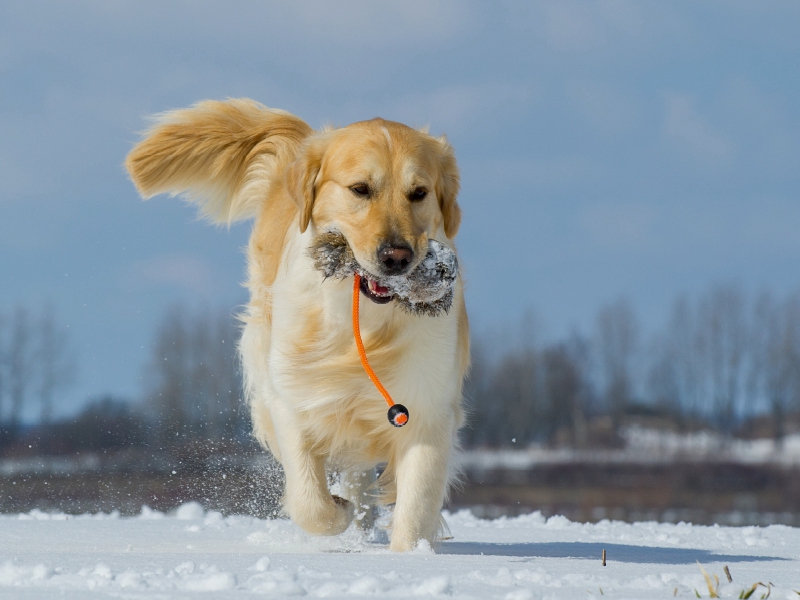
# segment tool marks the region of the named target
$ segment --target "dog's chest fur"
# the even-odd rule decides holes
[[[354,342],[352,323],[352,281],[325,279],[313,267],[305,252],[298,252],[294,246],[303,246],[305,236],[298,236],[288,244],[285,255],[286,262],[271,288],[272,320],[269,345],[268,376],[277,394],[273,402],[288,402],[305,417],[302,426],[324,453],[335,455],[366,454],[377,460],[387,460],[391,440],[402,435],[410,436],[414,428],[439,421],[436,413],[452,410],[452,406],[440,406],[430,399],[457,396],[448,389],[458,378],[452,375],[458,370],[457,349],[457,321],[455,314],[430,317],[409,314],[394,303],[377,305],[362,297],[360,314],[361,330],[370,363],[395,400],[407,406],[411,413],[411,422],[402,430],[393,429],[386,418],[386,404],[363,370]]]

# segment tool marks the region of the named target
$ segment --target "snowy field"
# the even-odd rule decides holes
[[[720,579],[719,597],[737,598],[757,581],[772,585],[769,598],[800,598],[800,551],[800,529],[782,526],[733,528],[647,523],[629,524],[605,521],[595,524],[577,524],[560,517],[545,519],[539,514],[489,521],[479,520],[466,511],[445,515],[453,536],[435,553],[425,546],[405,555],[391,554],[381,542],[368,540],[354,528],[335,538],[310,538],[286,520],[262,520],[204,511],[199,504],[188,503],[169,516],[144,507],[140,516],[125,519],[115,514],[74,516],[38,512],[0,516],[0,598],[40,599],[147,598],[236,598],[301,596],[335,598],[376,597],[401,598],[416,597],[526,599],[638,598],[709,597],[709,590],[698,563]],[[751,598],[764,598],[769,588],[759,587]],[[728,583],[722,568],[728,566],[734,583]],[[601,549],[607,550],[607,566],[601,566]]]
[[[461,461],[464,468],[488,470],[495,469],[527,470],[546,464],[668,464],[678,462],[692,462],[708,464],[725,463],[749,465],[778,465],[789,467],[800,465],[800,434],[787,435],[779,447],[772,439],[743,440],[739,439],[727,440],[716,432],[707,431],[679,434],[674,432],[636,426],[624,428],[621,434],[626,446],[621,449],[596,449],[578,450],[571,448],[553,448],[538,446],[516,450],[476,450],[464,452]],[[11,463],[6,468],[0,461],[0,473],[13,473]],[[38,467],[31,464],[30,469]]]

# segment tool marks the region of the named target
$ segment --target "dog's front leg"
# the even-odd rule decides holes
[[[281,461],[285,472],[286,482],[284,498],[284,510],[293,521],[307,532],[320,535],[335,535],[345,531],[353,517],[353,508],[351,503],[341,498],[332,496],[327,486],[324,457],[313,451],[305,437],[291,419],[282,418],[278,429],[278,443],[280,447]]]
[[[407,551],[413,549],[419,540],[424,539],[433,544],[439,526],[440,514],[448,483],[449,462],[454,440],[455,426],[437,432],[431,431],[411,442],[397,455],[396,472],[397,497],[393,517],[390,548],[394,551]]]

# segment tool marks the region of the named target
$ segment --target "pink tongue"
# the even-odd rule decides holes
[[[373,281],[372,284],[372,288],[375,293],[384,295],[388,294],[389,290],[388,287],[384,287],[380,285]]]

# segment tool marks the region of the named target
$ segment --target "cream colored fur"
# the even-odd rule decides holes
[[[318,233],[333,227],[344,234],[363,268],[377,272],[377,250],[386,240],[401,240],[412,247],[418,263],[430,237],[452,246],[459,223],[458,171],[448,142],[398,124],[378,119],[317,133],[296,117],[244,99],[201,103],[192,108],[163,114],[125,162],[137,188],[146,197],[165,192],[185,194],[208,217],[219,222],[255,217],[248,255],[250,301],[246,310],[240,350],[255,436],[283,465],[286,475],[284,510],[299,526],[315,534],[338,534],[352,521],[358,489],[346,500],[333,496],[327,487],[326,468],[342,468],[350,481],[364,481],[357,474],[383,462],[387,465],[378,485],[381,502],[395,504],[391,533],[392,550],[410,550],[421,538],[434,543],[440,523],[440,512],[452,475],[457,432],[462,423],[461,387],[469,363],[468,326],[460,279],[451,311],[440,318],[409,315],[393,303],[378,305],[361,296],[361,332],[371,364],[392,396],[410,410],[410,423],[398,430],[388,423],[385,404],[360,365],[351,324],[352,280],[326,280],[314,269],[306,251]],[[355,196],[350,187],[365,181],[375,193],[367,200]],[[408,190],[422,187],[429,193],[423,202],[410,202]]]

